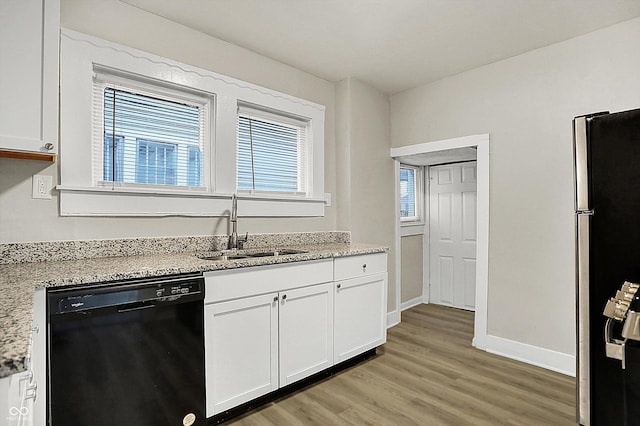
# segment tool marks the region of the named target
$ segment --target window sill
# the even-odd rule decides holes
[[[409,236],[422,235],[425,233],[425,222],[401,222],[401,227],[400,231],[401,237]]]
[[[152,190],[143,192],[129,188],[112,188],[74,187],[60,185],[55,188],[60,192],[60,208],[61,216],[127,216],[138,217],[161,216],[186,216],[201,217],[228,216],[231,208],[231,194],[223,194],[167,190]],[[325,199],[255,196],[239,195],[238,200],[239,217],[315,217],[324,216]]]

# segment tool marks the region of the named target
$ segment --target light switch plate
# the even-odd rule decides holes
[[[32,199],[51,199],[52,180],[52,176],[46,175],[33,175],[32,186]]]

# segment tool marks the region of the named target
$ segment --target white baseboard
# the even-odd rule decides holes
[[[419,296],[415,298],[401,303],[400,307],[400,311],[405,311],[403,310],[409,309],[415,306],[425,303],[423,296]]]
[[[399,324],[400,322],[400,312],[399,310],[395,310],[387,313],[387,329]]]
[[[547,369],[561,373],[566,375],[575,377],[576,373],[576,361],[575,356],[546,349],[502,338],[496,336],[488,335],[484,341],[486,345],[485,351],[492,353]]]

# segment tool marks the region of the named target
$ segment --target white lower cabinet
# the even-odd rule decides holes
[[[27,364],[28,370],[6,377],[0,378],[0,426],[44,426],[46,422],[46,340],[45,336],[46,326],[46,294],[44,289],[36,289],[34,297],[34,310],[31,339],[30,359]]]
[[[207,418],[333,366],[333,303],[332,262],[330,261],[301,263],[206,273],[205,320],[205,337]],[[256,285],[260,288],[279,289],[265,294],[255,295]]]
[[[208,417],[278,389],[278,294],[274,293],[225,302],[209,304],[205,306],[206,373],[207,413]]]
[[[387,291],[386,253],[313,261],[241,269],[205,272],[205,333],[207,404],[207,417],[213,416],[331,367],[335,364],[379,346],[386,341],[386,299]]]
[[[334,333],[334,359],[337,364],[386,342],[387,280],[387,253],[375,253],[370,254],[337,258],[334,261],[335,300]]]
[[[334,357],[335,363],[339,363],[368,350],[376,347],[386,342],[386,308],[387,276],[386,272],[335,282],[334,349]]]
[[[0,379],[0,425],[9,426],[15,426],[32,425],[34,420],[33,413],[33,399],[30,395],[32,391],[32,374],[29,370],[24,372],[18,373]]]
[[[279,329],[280,387],[285,386],[328,368],[333,365],[333,288],[332,283],[318,285],[286,291],[281,294],[279,310]]]

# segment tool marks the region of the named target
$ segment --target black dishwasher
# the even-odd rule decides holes
[[[205,425],[204,320],[204,278],[200,275],[181,275],[114,282],[48,291],[48,312],[49,316],[48,339],[49,374],[48,393],[48,421],[50,426],[83,425],[174,425],[178,426]]]

